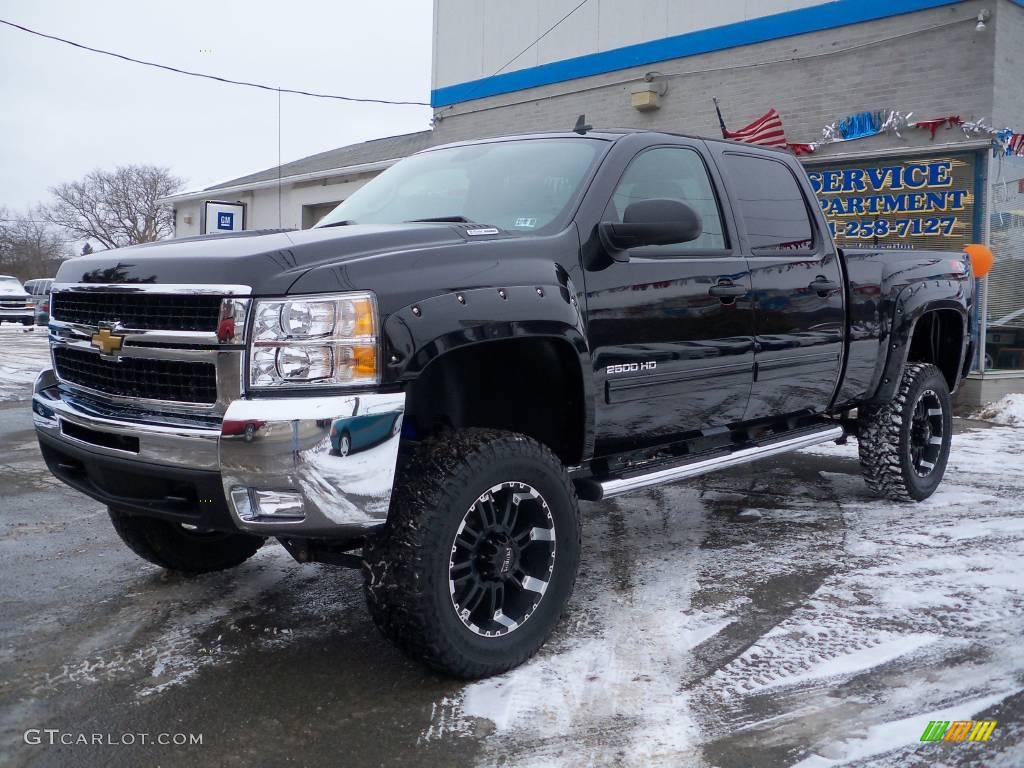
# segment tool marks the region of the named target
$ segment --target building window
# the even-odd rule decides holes
[[[986,330],[984,361],[985,370],[1024,370],[1024,158],[998,155],[991,161],[990,172],[992,180],[989,213],[991,247],[996,257],[995,264],[987,279]]]

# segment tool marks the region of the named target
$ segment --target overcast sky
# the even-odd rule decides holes
[[[139,162],[165,166],[186,180],[186,189],[198,188],[276,165],[278,155],[277,94],[174,74],[80,50],[0,25],[0,205],[19,210],[47,199],[49,186],[79,178],[92,169]],[[6,0],[0,4],[0,18],[81,43],[172,66],[276,86],[345,95],[429,102],[432,7],[430,0],[318,0],[229,0],[152,3],[136,0]],[[429,107],[356,104],[282,95],[281,148],[284,162],[358,141],[428,128]]]

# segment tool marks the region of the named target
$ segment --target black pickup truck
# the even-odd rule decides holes
[[[361,567],[371,616],[386,636],[434,667],[465,678],[491,675],[520,664],[540,647],[558,621],[577,577],[582,522],[577,498],[592,501],[855,435],[867,483],[893,500],[924,500],[943,477],[951,440],[951,396],[971,362],[972,262],[964,252],[837,250],[801,165],[787,153],[735,143],[642,131],[586,131],[507,137],[432,148],[401,161],[360,189],[311,230],[250,232],[176,240],[95,254],[64,263],[53,287],[49,328],[53,364],[35,383],[33,410],[41,450],[53,475],[109,507],[113,528],[136,554],[164,568],[196,574],[239,565],[273,536],[298,560]]]

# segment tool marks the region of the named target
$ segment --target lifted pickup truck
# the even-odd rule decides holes
[[[722,141],[640,131],[595,131],[508,137],[432,148],[401,161],[359,190],[311,230],[251,232],[176,240],[86,256],[62,264],[51,296],[52,365],[36,381],[32,409],[42,453],[55,476],[108,506],[114,529],[137,555],[165,568],[194,574],[240,565],[273,536],[299,561],[361,566],[370,613],[383,633],[415,657],[456,676],[477,677],[503,672],[532,656],[552,632],[574,587],[581,550],[580,498],[592,501],[855,435],[868,484],[890,498],[913,501],[932,495],[944,474],[951,438],[951,396],[971,361],[972,264],[966,253],[876,250],[838,252],[801,165],[787,153]]]

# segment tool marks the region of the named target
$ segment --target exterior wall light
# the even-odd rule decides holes
[[[656,81],[656,73],[648,73],[641,82],[635,83],[631,88],[631,106],[640,112],[656,110],[660,108],[660,99],[667,92],[667,83],[663,81]]]

